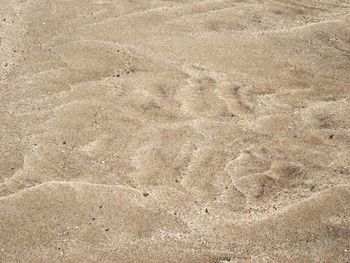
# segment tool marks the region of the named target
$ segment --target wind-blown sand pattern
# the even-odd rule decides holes
[[[187,0],[2,0],[0,11],[0,86],[0,262],[133,262],[223,263],[228,262],[350,262],[350,2],[346,0]]]

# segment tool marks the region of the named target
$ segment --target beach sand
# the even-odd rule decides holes
[[[0,262],[60,262],[146,263],[159,262],[194,263],[261,262],[350,262],[350,0],[127,0],[1,0],[0,16]]]

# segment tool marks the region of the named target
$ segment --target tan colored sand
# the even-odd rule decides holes
[[[255,262],[350,262],[350,0],[209,0],[205,1],[183,0],[2,0],[0,10],[0,239],[0,262],[70,262],[149,263],[153,262],[202,263]]]

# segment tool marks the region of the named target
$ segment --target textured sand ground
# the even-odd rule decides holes
[[[1,0],[0,13],[0,141],[0,262],[146,262],[350,262],[350,0],[205,0]]]

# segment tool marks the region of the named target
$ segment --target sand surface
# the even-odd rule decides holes
[[[1,0],[0,19],[0,263],[43,262],[149,263],[156,262],[191,263],[265,262],[350,262],[350,0],[50,0]]]

